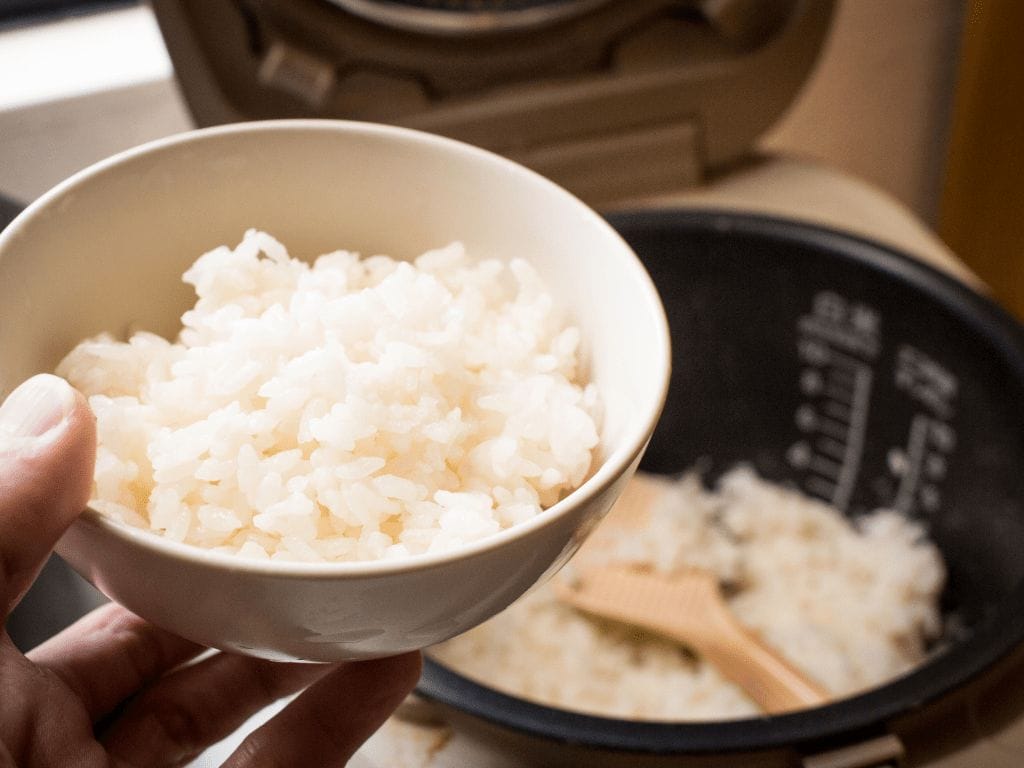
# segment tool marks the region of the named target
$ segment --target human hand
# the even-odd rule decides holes
[[[16,649],[5,630],[0,638],[0,768],[55,768],[61,766],[117,768],[154,768],[184,765],[210,745],[229,735],[261,708],[284,696],[309,687],[272,720],[249,735],[224,765],[234,768],[343,765],[413,688],[420,671],[420,654],[337,665],[284,664],[219,653],[187,666],[180,666],[205,649],[149,624],[118,605],[101,607],[25,656]],[[0,408],[0,620],[4,621],[35,578],[57,540],[86,505],[91,487],[96,442],[94,418],[83,397],[57,376],[40,375],[20,386]]]

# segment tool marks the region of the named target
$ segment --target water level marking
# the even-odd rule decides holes
[[[824,382],[820,372],[816,369],[808,368],[801,373],[800,380],[801,391],[807,395],[813,395],[821,392],[824,386]]]
[[[822,436],[816,441],[815,446],[819,452],[834,459],[842,460],[845,456],[846,446],[841,442],[831,438]]]
[[[845,440],[846,451],[842,464],[842,472],[837,482],[836,492],[832,499],[833,505],[843,511],[847,509],[855,486],[860,467],[866,434],[873,375],[871,368],[862,362],[857,369],[850,421]]]
[[[832,419],[824,418],[818,419],[818,431],[823,434],[838,440],[844,441],[847,439],[849,429],[847,425]]]
[[[910,512],[912,507],[916,490],[920,479],[921,471],[927,445],[928,432],[931,419],[923,414],[916,414],[911,423],[905,454],[906,460],[893,505],[896,510],[905,514]]]
[[[823,395],[833,402],[848,403],[851,401],[853,393],[852,389],[844,389],[828,386],[824,390]]]
[[[851,405],[831,400],[825,403],[822,409],[824,413],[837,420],[847,424],[850,422],[852,411]]]
[[[809,464],[810,469],[816,472],[820,475],[830,480],[836,481],[840,478],[842,471],[842,466],[839,462],[831,460],[820,455],[816,455],[811,460]]]
[[[938,453],[928,453],[925,463],[925,471],[929,478],[939,480],[944,479],[947,469],[947,463],[945,457]]]
[[[933,512],[937,511],[941,504],[941,495],[937,487],[931,484],[925,484],[920,488],[919,496],[922,506],[927,512]]]
[[[855,380],[855,373],[851,370],[846,370],[838,368],[831,368],[828,373],[827,377],[830,383],[852,390]]]
[[[863,361],[851,355],[839,351],[829,345],[828,350],[828,363],[832,366],[831,373],[836,376],[839,377],[845,374],[852,377],[852,383],[855,387],[856,383],[857,372],[865,365]]]
[[[787,459],[792,466],[798,469],[805,469],[808,465],[812,456],[812,451],[810,446],[804,441],[799,441],[791,446],[787,451],[786,455]]]
[[[817,476],[810,476],[805,479],[805,488],[812,494],[826,501],[831,499],[836,489],[836,484],[832,482]]]
[[[798,322],[798,328],[802,332],[828,341],[833,345],[842,347],[870,357],[876,356],[878,352],[878,339],[872,335],[860,333],[843,325],[838,325],[822,318],[811,316],[804,316]]]

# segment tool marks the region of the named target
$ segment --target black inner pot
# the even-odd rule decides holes
[[[739,462],[752,463],[765,478],[796,486],[853,514],[891,505],[924,520],[945,558],[950,579],[942,601],[951,628],[947,640],[922,667],[890,684],[821,708],[787,715],[745,720],[687,724],[624,721],[565,712],[496,693],[428,659],[419,690],[424,696],[515,730],[554,740],[613,750],[693,754],[827,743],[872,730],[894,715],[908,713],[960,687],[1024,641],[1024,435],[1024,335],[1018,325],[996,306],[949,278],[883,246],[829,230],[781,220],[723,212],[665,210],[622,213],[609,219],[644,261],[665,302],[673,339],[673,373],[666,407],[641,469],[672,474],[699,465],[710,480]]]

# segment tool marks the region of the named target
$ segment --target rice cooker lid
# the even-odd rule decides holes
[[[595,204],[689,187],[748,153],[755,140],[786,110],[809,75],[828,31],[835,0],[772,0],[152,0],[187,105],[199,126],[255,119],[310,117],[369,120],[431,131],[488,148],[536,169]]]

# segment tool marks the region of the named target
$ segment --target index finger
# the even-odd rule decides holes
[[[249,735],[229,758],[222,768],[256,768],[291,765],[327,768],[344,766],[355,752],[382,724],[412,690],[419,678],[422,660],[418,651],[390,658],[345,663],[313,684],[278,715]]]

